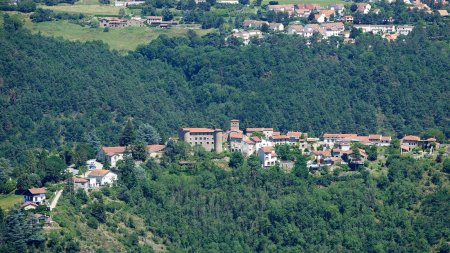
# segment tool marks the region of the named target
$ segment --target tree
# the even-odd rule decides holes
[[[128,158],[126,158],[123,162],[119,164],[118,169],[120,173],[120,182],[124,184],[129,190],[137,185],[137,178],[136,176],[134,163],[132,159]]]
[[[267,33],[268,31],[269,33],[269,25],[268,25],[264,23],[265,24],[262,24],[261,28],[261,32]]]
[[[30,17],[33,23],[34,22],[40,22],[51,21],[53,18],[53,12],[50,10],[45,9],[45,10],[41,8],[38,8]]]
[[[32,12],[36,10],[36,3],[30,0],[21,0],[23,1],[19,1],[17,5],[18,11],[27,13]]]
[[[142,142],[138,142],[140,143],[133,144],[131,148],[131,151],[133,159],[136,160],[145,161],[147,157],[147,152],[146,145]]]
[[[109,5],[110,4],[110,0],[99,0],[99,3],[103,5]]]
[[[445,138],[446,139],[444,134],[441,130],[437,129],[429,129],[421,133],[420,138],[421,136],[421,139],[435,138],[437,142],[441,143],[445,142]]]
[[[169,21],[173,19],[173,14],[169,9],[165,8],[162,11],[163,21]]]
[[[12,16],[8,14],[4,14],[3,19],[3,26],[6,32],[13,32],[17,31],[22,28],[23,24],[22,22],[17,15]]]
[[[156,129],[152,126],[148,124],[144,124],[140,125],[137,131],[138,140],[148,144],[157,144],[161,143],[162,140],[160,135]]]
[[[445,160],[443,162],[443,171],[446,173],[450,174],[450,158],[445,158]]]
[[[254,3],[255,6],[261,6],[262,0],[255,0]]]
[[[98,200],[93,203],[91,207],[91,215],[95,218],[101,223],[105,223],[106,221],[106,213],[105,206],[102,200]]]
[[[350,34],[350,38],[356,39],[354,38],[356,38],[362,33],[361,30],[354,27],[352,27]]]
[[[373,161],[375,161],[377,158],[378,157],[377,146],[373,145],[374,146],[370,146],[367,150],[367,152],[368,160]]]
[[[19,177],[17,183],[17,190],[20,192],[24,192],[31,188],[35,187],[39,187],[41,186],[41,182],[40,177],[36,174],[32,173],[30,174],[24,174],[20,176]]]
[[[125,14],[125,9],[121,8],[119,11],[119,17],[123,18],[124,16],[125,18],[126,12]]]
[[[128,120],[125,126],[122,131],[119,141],[120,146],[127,146],[134,142],[136,138],[136,136],[133,124],[132,123],[131,119],[128,119]]]
[[[42,183],[51,182],[57,182],[64,179],[66,169],[66,165],[64,161],[59,157],[54,155],[50,155],[50,156],[43,158],[38,164],[38,173],[42,179]]]
[[[354,3],[353,3],[350,8],[351,12],[355,12],[358,8],[358,6]]]
[[[295,162],[294,165],[293,171],[294,175],[298,177],[303,179],[307,179],[309,176],[309,171],[307,167],[306,157],[302,156],[299,156]]]
[[[243,153],[237,152],[233,152],[230,157],[229,166],[232,168],[240,168],[244,163],[244,158],[242,154]]]

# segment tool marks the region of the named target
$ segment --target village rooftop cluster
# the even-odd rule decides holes
[[[290,17],[308,18],[312,16],[315,23],[303,25],[298,22],[290,24],[286,27],[281,23],[263,21],[259,20],[244,20],[244,30],[235,29],[231,36],[241,39],[244,44],[248,44],[251,38],[259,39],[263,37],[264,31],[281,32],[293,35],[298,35],[306,38],[310,38],[315,34],[320,35],[322,39],[327,39],[333,36],[338,37],[343,37],[346,42],[354,42],[350,37],[350,32],[351,26],[347,30],[344,23],[352,24],[355,18],[348,12],[343,4],[333,4],[328,6],[328,8],[323,8],[317,4],[300,4],[296,5],[290,4],[284,4],[282,5],[269,5],[267,10],[284,13]],[[407,35],[413,30],[414,26],[406,25],[393,25],[394,20],[391,18],[385,21],[391,24],[379,24],[375,25],[365,24],[354,24],[353,27],[359,29],[363,32],[371,32],[374,34],[378,34],[389,40],[395,40],[398,35]],[[356,3],[357,7],[356,12],[363,14],[367,14],[371,12],[376,14],[380,12],[380,9],[373,9],[369,3]]]

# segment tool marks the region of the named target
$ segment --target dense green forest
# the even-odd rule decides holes
[[[308,48],[303,39],[295,36],[274,35],[248,46],[226,46],[223,36],[214,33],[200,39],[192,32],[188,38],[172,38],[162,37],[123,57],[100,42],[79,43],[29,34],[10,16],[0,33],[0,155],[12,160],[23,160],[24,150],[31,147],[57,148],[64,144],[94,139],[105,145],[118,144],[117,134],[128,118],[132,117],[137,128],[144,123],[154,126],[164,139],[176,133],[178,128],[184,126],[226,127],[226,119],[241,118],[243,126],[269,126],[284,130],[288,129],[306,131],[317,135],[327,131],[368,133],[375,132],[397,135],[418,133],[429,128],[439,128],[449,137],[450,58],[449,53],[450,26],[446,23],[439,23],[417,28],[411,35],[390,43],[376,36],[360,36],[355,45],[345,45],[339,40],[317,43]]]

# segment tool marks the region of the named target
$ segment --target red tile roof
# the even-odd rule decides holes
[[[246,139],[243,141],[250,145],[254,145],[256,143],[254,142],[253,141],[249,139]]]
[[[351,137],[355,137],[358,135],[356,134],[341,134],[337,133],[339,134],[331,133],[326,133],[322,136],[325,138],[342,138]]]
[[[331,156],[331,152],[328,150],[325,150],[321,151],[312,151],[313,154],[319,156],[319,155],[322,156],[327,157]]]
[[[23,208],[27,206],[31,205],[35,207],[38,207],[38,205],[33,202],[26,202],[19,207]]]
[[[263,146],[265,147],[261,147],[260,150],[261,150],[265,153],[270,153],[274,151],[273,147],[269,146]]]
[[[122,146],[118,146],[114,147],[103,147],[101,148],[105,154],[110,156],[115,154],[124,153],[126,149],[126,147]]]
[[[336,10],[322,10],[318,13],[323,14],[327,17],[329,17],[336,12],[334,11]]]
[[[294,132],[288,131],[286,135],[290,137],[299,137],[300,138],[302,134],[301,132]]]
[[[163,150],[167,147],[165,145],[155,144],[151,145],[147,145],[147,152],[158,152]]]
[[[255,142],[261,142],[262,141],[260,137],[258,136],[255,136],[251,137],[251,140]]]
[[[246,132],[258,132],[269,131],[273,131],[273,128],[248,128],[247,127]]]
[[[272,136],[271,139],[274,140],[278,140],[289,139],[289,137],[285,135],[274,135],[276,136]]]
[[[85,183],[89,181],[90,180],[88,180],[84,178],[79,178],[76,177],[72,178],[72,181],[75,183]]]
[[[107,170],[99,169],[94,169],[96,170],[92,170],[89,174],[88,176],[98,177],[102,177],[109,173],[111,171]]]
[[[438,141],[434,138],[429,138],[425,141],[431,142],[435,142]]]
[[[418,136],[406,135],[408,136],[404,136],[402,139],[402,141],[420,141],[420,138]]]
[[[214,129],[206,128],[182,128],[182,131],[194,133],[211,133],[215,132]]]
[[[44,188],[32,188],[27,190],[32,194],[44,194],[46,193],[46,189]]]
[[[234,132],[230,134],[230,138],[238,139],[242,139],[243,138],[243,134],[242,133],[238,133]]]
[[[241,121],[237,119],[234,119],[230,120],[230,122],[239,122]]]

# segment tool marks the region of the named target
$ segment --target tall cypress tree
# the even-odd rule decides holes
[[[119,141],[120,146],[126,146],[134,142],[136,138],[136,136],[133,124],[132,123],[131,119],[128,119],[128,120],[121,134]]]

